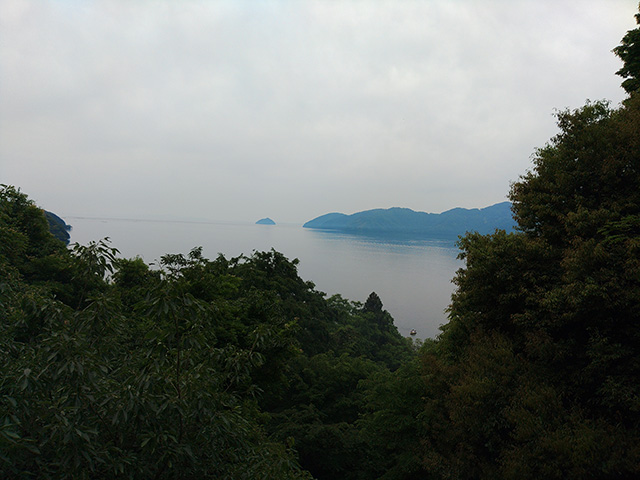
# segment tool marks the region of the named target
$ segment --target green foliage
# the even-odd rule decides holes
[[[583,396],[602,407],[613,399],[605,400],[606,368],[625,373],[627,396],[635,389],[631,377],[639,340],[636,325],[640,294],[637,256],[640,210],[640,160],[638,100],[633,98],[621,109],[603,117],[589,105],[582,111],[564,115],[560,124],[563,131],[553,145],[548,147],[538,158],[536,170],[513,187],[514,209],[525,226],[541,224],[542,228],[525,228],[525,232],[550,249],[555,257],[556,270],[537,268],[540,274],[547,275],[541,291],[531,299],[532,309],[519,320],[540,325],[558,349],[555,356],[572,377],[572,393],[577,398]],[[540,192],[552,192],[559,199],[564,191],[567,199],[561,206],[557,201],[552,206],[556,212],[553,220],[547,221],[545,211],[549,209],[549,197]],[[572,180],[561,186],[555,180],[562,174],[554,172],[571,172]],[[616,412],[621,405],[616,403],[607,407]],[[609,357],[608,351],[616,351],[615,360]],[[589,114],[595,121],[588,121]]]
[[[438,341],[422,351],[421,357],[426,384],[420,434],[422,468],[437,478],[633,478],[639,474],[640,456],[640,392],[638,388],[640,339],[636,322],[640,315],[640,273],[638,257],[640,214],[640,103],[633,95],[619,110],[611,110],[605,102],[588,103],[581,109],[558,113],[559,134],[536,155],[533,169],[512,186],[511,198],[520,233],[510,234],[500,231],[488,236],[471,234],[460,240],[461,258],[467,262],[454,279],[457,286],[449,312],[450,319]]]
[[[275,346],[286,349],[292,345],[292,335],[283,335],[276,324],[267,327],[258,319],[244,328],[244,342],[222,344],[215,334],[227,319],[225,309],[190,294],[189,268],[208,264],[196,251],[187,259],[167,258],[165,271],[153,272],[139,259],[117,260],[117,251],[104,240],[66,250],[50,238],[41,210],[16,189],[4,187],[0,201],[0,229],[6,237],[0,263],[0,477],[11,478],[309,478],[297,464],[291,450],[279,443],[269,440],[261,424],[262,415],[255,399],[260,390],[255,381]],[[64,282],[39,281],[43,259],[60,258],[58,275]],[[59,299],[52,295],[67,287],[68,298]]]
[[[363,469],[365,473],[361,478],[378,478],[386,480],[426,478],[426,472],[420,461],[420,444],[417,440],[424,437],[425,433],[419,420],[423,410],[423,399],[426,386],[425,378],[417,358],[413,358],[394,372],[381,370],[362,381],[360,386],[364,394],[364,407],[358,424],[368,445],[367,461]]]
[[[64,248],[63,244],[54,238],[49,231],[48,224],[43,210],[39,208],[24,194],[13,186],[0,185],[0,241],[0,257],[20,269],[21,273],[35,277],[40,272],[33,265],[33,261],[57,254]]]
[[[381,312],[383,305],[381,300],[378,295],[374,292],[372,292],[367,299],[362,309],[366,312],[370,312],[376,314]]]
[[[563,111],[558,114],[558,125],[562,131],[545,147],[539,150],[534,160],[534,169],[512,186],[511,196],[515,216],[522,231],[543,238],[554,245],[559,245],[576,237],[593,237],[606,220],[617,220],[617,216],[630,214],[637,204],[639,192],[634,181],[639,142],[637,135],[638,122],[636,100],[628,108],[613,112],[605,102],[588,103],[584,108],[573,111]]]
[[[308,469],[322,478],[370,478],[370,445],[358,422],[366,403],[361,381],[394,367],[413,355],[408,341],[399,336],[379,298],[373,310],[337,297],[329,299],[297,275],[297,260],[290,261],[277,251],[256,252],[249,257],[206,259],[198,247],[187,255],[169,254],[162,257],[159,270],[152,270],[140,258],[121,259],[107,239],[66,249],[48,233],[42,211],[14,187],[5,187],[0,205],[0,231],[5,237],[0,264],[0,476],[15,478],[309,478]]]
[[[256,360],[248,353],[235,349],[214,347],[207,327],[208,317],[188,298],[167,290],[149,298],[149,320],[142,325],[118,315],[117,304],[108,297],[96,298],[81,312],[70,312],[49,301],[39,309],[50,321],[50,327],[29,345],[15,345],[8,351],[4,348],[2,380],[5,461],[0,467],[4,477],[73,478],[174,478],[177,471],[188,477],[209,478],[254,478],[261,474],[265,465],[270,465],[285,478],[298,477],[284,449],[267,440],[256,421],[255,405],[245,396],[247,376]]]
[[[640,26],[638,28],[628,31],[618,47],[614,48],[613,52],[623,61],[623,67],[615,73],[625,79],[621,85],[627,93],[632,94],[636,92],[640,89]],[[640,13],[635,15],[636,22],[640,25]]]
[[[289,387],[280,401],[279,408],[271,414],[270,430],[283,441],[290,437],[300,455],[301,464],[311,472],[315,478],[359,478],[365,463],[366,444],[356,424],[364,405],[364,394],[359,388],[359,382],[376,372],[383,371],[383,367],[363,358],[354,358],[345,353],[338,357],[331,353],[306,357],[299,357],[291,369]]]

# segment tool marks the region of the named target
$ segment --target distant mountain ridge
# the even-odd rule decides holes
[[[494,205],[479,209],[467,209],[458,207],[438,214],[415,211],[408,208],[373,209],[348,215],[341,213],[331,213],[320,216],[305,223],[302,227],[317,229],[334,230],[358,233],[407,233],[428,236],[442,236],[447,237],[463,235],[468,231],[476,231],[482,234],[492,233],[497,229],[512,231],[517,225],[512,215],[510,202],[502,202]]]

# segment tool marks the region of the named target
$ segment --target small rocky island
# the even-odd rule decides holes
[[[272,219],[267,217],[259,220],[255,223],[258,225],[276,225],[276,224]]]

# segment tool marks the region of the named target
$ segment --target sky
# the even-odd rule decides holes
[[[351,213],[376,208],[402,207],[437,213],[456,207],[479,208],[505,201],[511,184],[532,167],[532,155],[557,132],[554,111],[581,107],[588,100],[608,99],[615,106],[626,97],[616,72],[622,64],[611,52],[627,31],[636,27],[637,0],[517,0],[269,1],[3,0],[0,4],[0,183],[17,186],[40,206],[61,216],[77,216],[254,222],[267,216],[279,223],[301,223],[329,212]]]

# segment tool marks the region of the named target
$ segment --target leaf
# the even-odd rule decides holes
[[[41,452],[37,446],[30,443],[27,443],[23,446],[32,453],[40,456]]]
[[[18,440],[18,439],[22,438],[19,434],[14,431],[10,430],[7,430],[3,429],[1,433],[2,433],[3,436]]]

